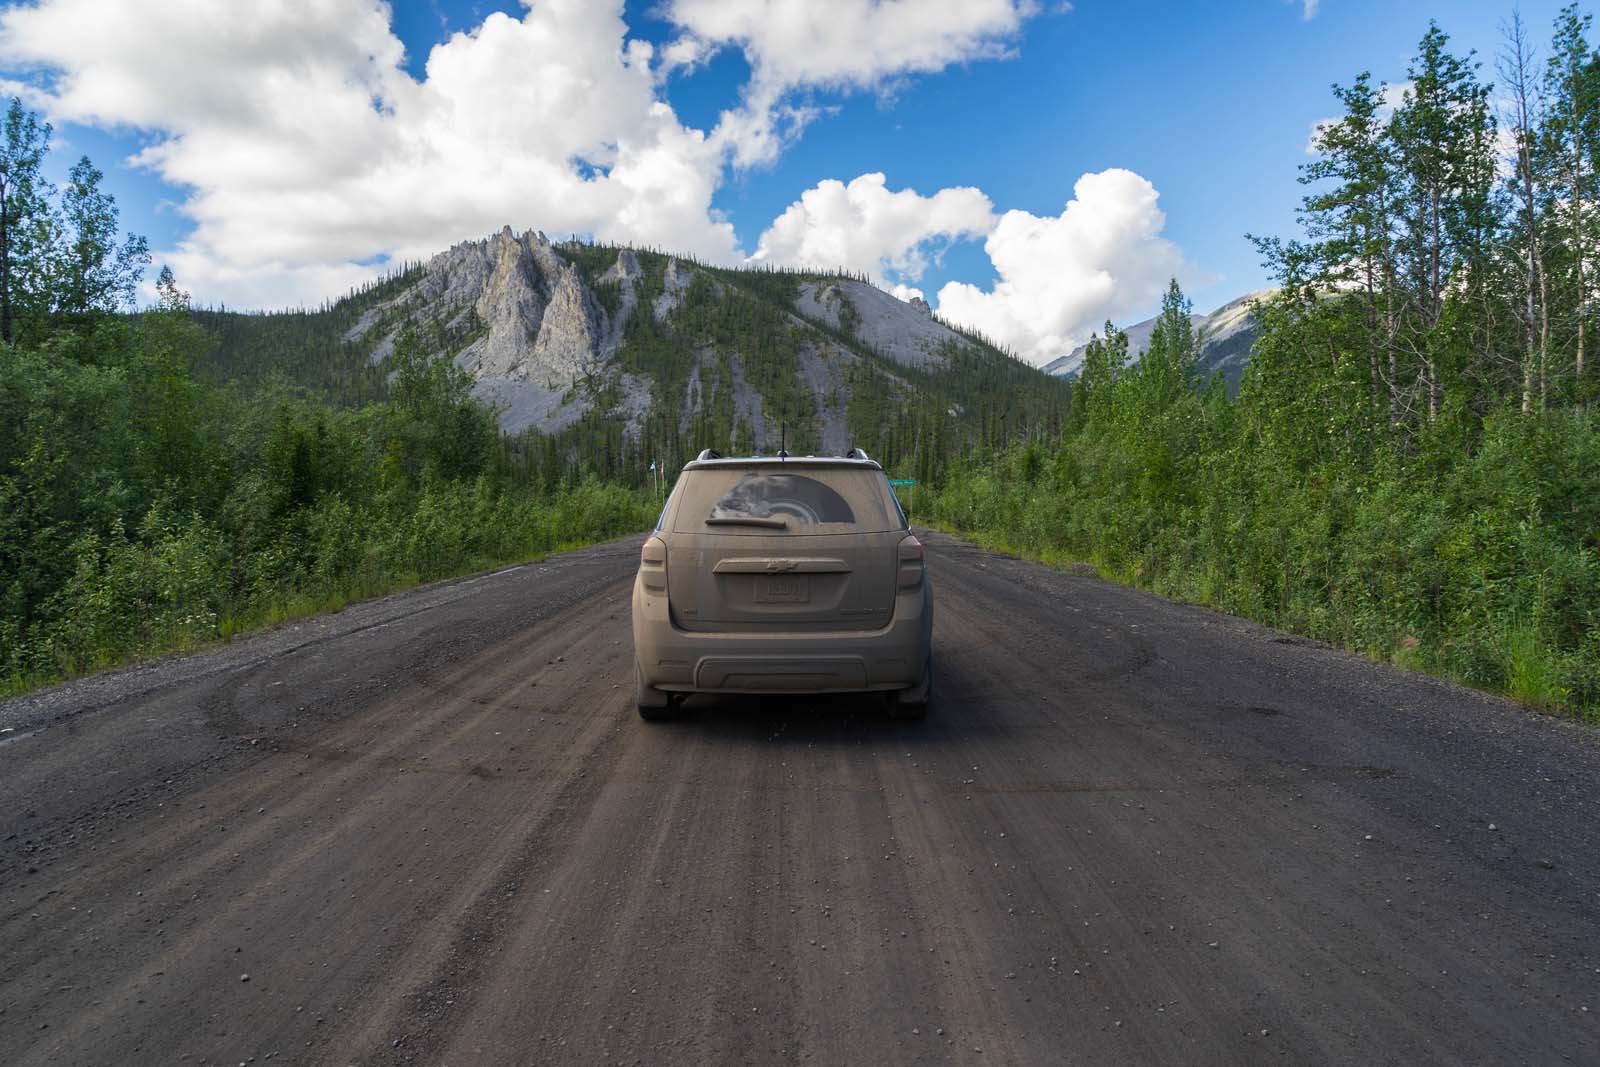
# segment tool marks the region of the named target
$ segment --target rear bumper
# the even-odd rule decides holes
[[[665,595],[647,590],[637,578],[633,590],[633,628],[636,658],[645,684],[668,692],[805,693],[903,689],[918,684],[923,677],[931,642],[932,600],[929,582],[897,596],[892,622],[878,630],[863,631],[781,633],[763,632],[712,633],[681,630],[672,623]]]

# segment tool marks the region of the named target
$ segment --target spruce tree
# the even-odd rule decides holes
[[[1196,362],[1200,343],[1192,321],[1192,305],[1182,292],[1176,279],[1171,279],[1155,322],[1148,347],[1138,366],[1138,371],[1144,381],[1146,395],[1157,409],[1166,409],[1180,397],[1193,392],[1196,385]]]

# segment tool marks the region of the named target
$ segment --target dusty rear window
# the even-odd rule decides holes
[[[683,498],[673,525],[679,531],[716,531],[734,534],[795,534],[843,532],[879,532],[903,527],[891,501],[883,473],[877,470],[842,468],[761,469],[714,468],[689,471],[680,482]]]

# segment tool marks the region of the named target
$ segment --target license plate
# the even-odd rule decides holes
[[[768,604],[797,604],[809,602],[809,592],[805,579],[798,577],[761,577],[756,582],[756,602]]]

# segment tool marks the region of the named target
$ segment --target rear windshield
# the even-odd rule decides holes
[[[680,481],[682,500],[674,521],[674,530],[739,534],[802,534],[844,532],[876,532],[904,528],[882,471],[860,468],[805,468],[790,470],[764,468],[713,468],[688,471]]]

